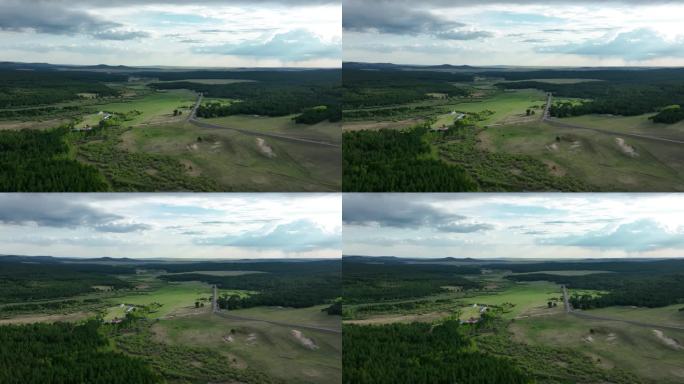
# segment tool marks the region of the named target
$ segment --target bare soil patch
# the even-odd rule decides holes
[[[665,335],[662,331],[653,329],[655,330],[652,330],[653,334],[664,344],[669,347],[676,350],[684,350],[684,346],[683,346],[675,339],[669,337]]]
[[[618,146],[619,146],[623,153],[630,157],[638,157],[639,155],[635,148],[632,146],[626,143],[624,139],[618,137],[615,140]]]
[[[266,156],[270,158],[276,157],[276,155],[271,146],[269,146],[263,138],[256,138],[256,141],[257,145],[262,153]]]
[[[381,121],[345,122],[343,124],[343,130],[347,131],[368,130],[393,129],[402,129],[411,127],[415,125],[423,123],[424,121],[423,119],[419,119],[411,119],[396,121]]]
[[[295,329],[294,328],[291,332],[292,336],[296,339],[306,348],[311,350],[315,350],[319,348],[315,343],[314,340],[307,337],[300,331]]]
[[[43,322],[45,323],[60,322],[73,322],[82,320],[91,315],[91,313],[85,312],[74,312],[76,313],[47,315],[43,314],[17,316],[12,318],[4,319],[0,319],[0,325],[13,324],[27,324]]]

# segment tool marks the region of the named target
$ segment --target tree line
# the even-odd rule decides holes
[[[0,70],[0,108],[7,108],[51,104],[59,102],[78,99],[80,93],[92,93],[101,96],[117,96],[120,92],[104,84],[104,82],[125,81],[127,77],[123,75],[113,75],[95,72],[81,71],[36,71]]]
[[[461,97],[470,95],[471,91],[466,87],[456,87],[451,82],[473,81],[473,74],[460,74],[447,72],[388,70],[372,71],[353,69],[343,69],[343,76],[344,81],[343,104],[345,109],[362,108],[402,104],[431,98],[430,94],[442,94],[448,97]]]
[[[594,295],[574,295],[570,297],[573,308],[585,309],[598,308],[612,306],[635,306],[652,308],[684,303],[684,274],[665,274],[661,275],[637,273],[632,274],[606,273],[578,276],[563,276],[543,274],[535,274],[512,276],[508,278],[517,281],[532,281],[545,280],[567,285],[570,289],[585,289],[603,291],[608,293]]]
[[[206,118],[226,116],[239,114],[271,116],[273,117],[304,113],[309,109],[318,106],[326,106],[332,112],[340,109],[339,105],[341,96],[339,83],[319,84],[276,83],[260,82],[246,82],[226,84],[202,84],[185,81],[168,83],[154,83],[150,86],[159,89],[191,89],[202,93],[208,97],[233,99],[238,101],[229,104],[209,103],[199,106],[196,112],[197,116]]]
[[[447,286],[458,287],[465,290],[479,288],[480,283],[472,279],[468,279],[465,275],[479,275],[480,271],[479,267],[442,265],[430,264],[425,265],[413,264],[377,264],[343,261],[342,273],[343,279],[343,296],[345,303],[362,303],[389,301],[402,299],[423,297],[444,292]]]
[[[110,286],[114,289],[131,288],[130,284],[116,277],[118,275],[135,273],[134,268],[108,266],[94,264],[28,263],[8,261],[0,261],[0,302],[14,302],[63,298],[96,291],[92,286]]]
[[[513,83],[503,83],[497,84],[500,88],[514,89],[537,88],[561,97],[581,98],[585,101],[573,103],[568,102],[554,103],[550,109],[550,115],[557,117],[565,117],[592,114],[608,114],[628,116],[633,116],[648,113],[657,112],[663,108],[674,104],[679,105],[684,104],[684,82],[676,78],[672,78],[670,82],[647,82],[648,77],[641,79],[639,73],[634,73],[637,80],[625,81],[592,81],[567,84],[553,84],[535,81],[524,81]],[[679,113],[665,112],[666,118],[659,122],[666,123],[680,121],[673,118],[680,117]]]
[[[222,289],[244,290],[258,292],[247,296],[234,295],[222,296],[219,300],[219,304],[222,308],[231,309],[245,308],[257,306],[279,306],[300,308],[329,303],[341,296],[341,274],[339,261],[315,261],[311,262],[219,263],[195,263],[194,267],[206,266],[212,269],[193,269],[198,270],[248,270],[266,272],[232,276],[214,276],[203,274],[192,273],[192,266],[186,265],[158,265],[159,269],[178,270],[186,273],[159,276],[169,281],[201,281],[216,285]],[[149,269],[156,265],[148,265]]]

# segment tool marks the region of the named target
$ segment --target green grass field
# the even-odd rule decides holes
[[[564,276],[578,276],[594,274],[605,273],[613,273],[610,271],[588,270],[553,270],[549,271],[540,271],[520,273],[513,273],[513,275],[541,274],[553,275]]]
[[[525,115],[527,109],[533,106],[544,106],[546,97],[542,91],[529,89],[531,90],[520,90],[499,92],[490,97],[482,99],[482,101],[457,103],[452,107],[459,112],[470,112],[474,113],[489,110],[495,112],[478,124],[482,126],[498,123],[509,120],[513,117],[521,117]]]
[[[173,273],[168,273],[169,275],[190,273],[214,276],[237,276],[250,274],[261,273],[266,273],[261,271],[193,271],[189,272]]]
[[[153,303],[158,303],[162,306],[148,316],[151,318],[160,318],[182,309],[194,309],[195,301],[202,297],[209,298],[211,295],[211,288],[208,284],[197,282],[185,282],[181,283],[165,283],[157,287],[153,287],[146,291],[135,292],[125,295],[107,299],[112,305],[107,312],[106,319],[110,319],[121,315],[121,311],[120,304],[141,305],[150,305]]]
[[[142,96],[108,103],[99,104],[90,108],[94,110],[121,113],[126,113],[136,110],[141,112],[141,114],[124,123],[128,126],[133,126],[141,124],[162,123],[167,122],[180,121],[184,119],[189,111],[189,109],[183,109],[184,115],[178,116],[173,116],[173,110],[182,107],[192,107],[197,97],[195,92],[188,90],[171,90],[167,91],[158,91],[147,93]]]
[[[254,80],[236,79],[180,79],[182,80],[162,81],[157,81],[157,83],[165,83],[186,82],[202,84],[229,84],[249,82],[254,82]]]
[[[519,283],[507,287],[500,291],[488,293],[482,293],[465,297],[462,301],[467,304],[490,305],[506,307],[506,303],[514,304],[502,315],[506,318],[514,318],[536,309],[542,310],[546,309],[548,301],[552,298],[557,298],[561,296],[560,287],[556,284],[544,281],[539,282]]]

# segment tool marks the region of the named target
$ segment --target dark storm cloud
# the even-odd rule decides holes
[[[361,194],[357,195],[343,195],[343,221],[344,225],[368,226],[376,225],[383,227],[406,228],[431,228],[442,232],[461,233],[469,233],[489,230],[494,228],[489,224],[468,222],[465,216],[444,212],[429,205],[419,200],[408,200],[403,196],[380,194],[382,195]]]
[[[68,9],[61,6],[49,3],[38,2],[29,7],[25,2],[13,1],[2,1],[0,5],[0,29],[14,31],[33,30],[40,33],[57,34],[76,34],[86,32],[100,32],[122,26],[118,23],[98,19],[83,11]]]
[[[422,9],[417,9],[411,5],[406,6],[402,5],[397,6],[392,2],[379,1],[375,2],[361,1],[346,1],[343,6],[343,28],[348,31],[359,32],[373,32],[402,35],[429,35],[448,40],[470,40],[488,37],[492,36],[491,32],[462,29],[468,25],[459,21],[445,19]]]
[[[128,40],[148,36],[147,32],[137,31],[122,31],[117,29],[124,25],[97,17],[83,10],[67,7],[61,4],[36,1],[31,3],[13,0],[0,2],[0,30],[20,32],[25,31],[33,31],[40,33],[59,35],[74,35],[81,34],[90,35],[98,39],[107,40]]]
[[[93,227],[96,231],[122,233],[140,231],[150,228],[146,224],[126,223],[119,222],[125,217],[104,212],[82,203],[73,201],[78,197],[74,195],[41,195],[23,194],[21,195],[4,195],[0,197],[0,223],[14,225],[25,225],[34,224],[40,226],[62,228]]]

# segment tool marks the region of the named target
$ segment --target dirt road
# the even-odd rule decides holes
[[[219,310],[214,313],[217,315],[229,319],[245,321],[255,321],[292,328],[303,329],[334,334],[340,334],[343,332],[341,330],[329,328],[311,326],[309,325],[295,324],[283,322],[252,318],[234,315],[229,312]]]

